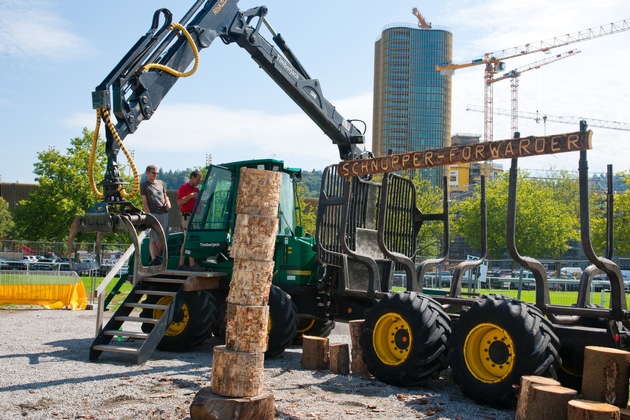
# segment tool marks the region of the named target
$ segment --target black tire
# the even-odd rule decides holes
[[[211,335],[211,331],[218,321],[219,314],[214,296],[206,291],[197,291],[184,293],[184,302],[181,308],[174,317],[157,348],[164,351],[184,351],[201,344]],[[147,303],[170,304],[172,297],[160,297],[150,296],[143,302]],[[145,310],[141,311],[141,317],[160,318],[162,310]],[[142,324],[142,330],[147,333],[153,330],[153,324]]]
[[[334,328],[335,326],[335,321],[331,319],[311,318],[300,318],[298,313],[298,320],[297,333],[293,343],[298,345],[302,345],[302,336],[306,335],[322,337],[328,337]]]
[[[513,299],[497,295],[486,295],[461,312],[458,320],[453,323],[453,329],[449,345],[449,357],[453,378],[464,394],[479,403],[499,407],[511,407],[515,405],[517,397],[514,386],[519,384],[522,375],[551,376],[553,369],[560,365],[559,349],[560,345],[558,337],[554,333],[552,324],[545,318],[540,310],[532,305]]]
[[[557,372],[558,379],[563,386],[577,390],[579,392],[581,391],[584,361],[584,345],[570,347],[566,346],[562,346],[560,350],[560,355],[562,359],[562,364]],[[609,324],[605,318],[591,318],[582,316],[576,321],[576,325],[594,328],[607,329]],[[600,309],[605,307],[590,302],[585,308]],[[576,307],[575,303],[572,307]]]
[[[272,284],[269,296],[269,322],[268,331],[269,335],[267,351],[265,353],[265,357],[272,357],[281,354],[292,342],[297,332],[298,319],[296,307],[286,292]]]
[[[414,386],[431,379],[438,378],[441,371],[447,369],[447,342],[451,331],[449,318],[438,302],[425,295],[413,292],[389,293],[372,307],[366,314],[360,341],[364,359],[370,372],[381,381],[391,385],[406,387]]]

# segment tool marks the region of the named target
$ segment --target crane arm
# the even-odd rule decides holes
[[[530,119],[535,121],[538,123],[547,121],[574,125],[583,120],[587,121],[589,126],[623,131],[630,131],[630,123],[604,120],[585,117],[569,116],[559,116],[536,112],[519,111],[517,115],[520,118]],[[466,111],[479,112],[484,112],[483,106],[467,105]],[[511,112],[506,109],[498,109],[494,109],[495,114],[505,116],[511,116]]]
[[[514,47],[487,53],[481,58],[475,59],[469,62],[460,64],[452,63],[443,63],[436,66],[436,70],[444,72],[452,72],[458,69],[480,65],[488,65],[495,67],[500,61],[515,57],[538,52],[545,52],[554,48],[622,32],[630,30],[630,19],[624,20],[603,25],[582,30],[572,33]]]
[[[263,22],[271,29],[265,19],[267,7],[257,7],[244,11],[239,10],[236,0],[197,0],[179,23],[180,30],[173,30],[172,13],[166,9],[159,9],[154,14],[152,24],[148,32],[142,36],[92,94],[93,108],[116,116],[115,130],[106,130],[106,152],[108,156],[108,167],[104,184],[106,201],[120,201],[119,188],[123,181],[119,174],[116,159],[122,141],[128,135],[135,132],[142,121],[150,119],[166,95],[182,75],[189,75],[197,67],[198,52],[208,47],[218,37],[226,44],[235,43],[247,51],[253,59],[324,132],[338,148],[342,160],[370,156],[364,146],[364,135],[352,122],[342,117],[331,103],[324,97],[318,80],[311,79],[279,34],[271,31],[279,49],[271,45],[259,31]],[[194,61],[193,70],[186,71]],[[187,36],[179,36],[180,31]]]
[[[494,78],[489,82],[493,83],[510,78],[518,77],[523,73],[528,71],[537,69],[543,66],[563,59],[572,56],[581,52],[580,50],[571,50],[566,52],[558,54],[552,57],[546,58],[512,70],[506,73],[499,77]]]
[[[417,8],[415,6],[412,10],[412,14],[417,17],[418,23],[419,21],[418,26],[423,29],[431,29],[432,27],[430,23],[429,24]]]

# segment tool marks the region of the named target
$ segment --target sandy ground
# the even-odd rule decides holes
[[[190,352],[182,353],[155,352],[145,365],[137,365],[123,355],[105,354],[93,363],[87,358],[95,331],[96,310],[79,311],[0,308],[0,419],[188,419],[191,401],[200,390],[209,386],[212,369],[212,347],[220,342],[212,339]],[[513,419],[514,411],[479,406],[463,396],[445,371],[443,377],[416,388],[393,387],[371,378],[332,374],[328,371],[310,371],[301,368],[301,348],[293,346],[280,356],[265,361],[265,386],[274,393],[276,419],[371,419],[375,418],[422,419]],[[346,324],[340,324],[330,336],[330,342],[349,342]]]

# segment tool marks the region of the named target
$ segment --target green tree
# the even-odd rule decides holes
[[[623,192],[613,194],[613,207],[614,211],[613,224],[613,255],[619,257],[627,257],[630,253],[630,189]],[[592,193],[590,199],[590,215],[591,235],[594,249],[599,255],[603,255],[606,248],[606,193]],[[618,173],[624,180],[626,185],[630,185],[630,172]]]
[[[578,239],[578,219],[573,210],[554,196],[554,191],[543,181],[531,178],[525,172],[519,172],[518,177],[516,205],[516,244],[521,254],[537,258],[551,257],[556,258],[562,255],[568,248],[568,241]],[[487,242],[489,257],[494,258],[503,257],[506,247],[508,181],[509,173],[504,173],[495,180],[488,182],[486,190],[487,220]],[[478,188],[473,196],[456,204],[453,209],[453,230],[463,237],[469,246],[479,249],[481,244],[480,231],[480,194]]]
[[[431,214],[442,213],[443,205],[443,191],[428,180],[419,178],[419,176],[413,179],[416,190],[416,205],[421,212],[427,214]],[[442,222],[425,222],[419,232],[417,239],[417,255],[421,256],[436,257],[440,252],[444,235]]]
[[[8,239],[9,233],[12,229],[14,225],[13,219],[9,210],[9,206],[7,201],[0,197],[0,239]]]
[[[70,139],[70,146],[64,154],[53,147],[38,153],[38,161],[34,165],[35,180],[39,185],[38,189],[32,192],[27,200],[22,200],[13,212],[15,225],[12,231],[13,237],[27,240],[66,241],[71,223],[76,217],[84,215],[98,201],[91,190],[88,175],[88,168],[93,132],[83,128],[83,136]],[[105,172],[106,160],[104,142],[99,140],[94,167],[94,174],[97,187]],[[138,193],[131,201],[139,206],[140,200]],[[124,166],[121,166],[121,173],[124,173]],[[81,240],[81,233],[75,240]],[[121,152],[119,158],[124,157]]]

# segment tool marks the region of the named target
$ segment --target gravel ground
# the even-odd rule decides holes
[[[182,353],[155,352],[145,365],[136,365],[123,355],[105,354],[96,362],[88,362],[88,354],[95,330],[96,310],[78,311],[9,308],[0,306],[0,419],[189,419],[189,406],[198,391],[209,386],[212,362],[212,346],[218,343],[212,340],[190,352]],[[300,347],[291,347],[283,355],[265,361],[265,386],[273,391],[277,419],[369,419],[377,418],[419,419],[514,419],[514,411],[479,406],[461,394],[446,372],[443,377],[416,388],[400,388],[387,385],[374,379],[332,374],[328,371],[308,371],[300,367],[301,351]],[[347,325],[341,324],[330,337],[330,342],[348,342]]]

